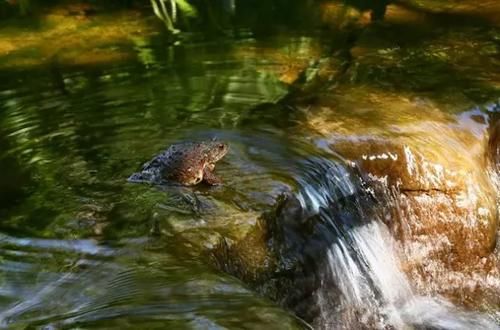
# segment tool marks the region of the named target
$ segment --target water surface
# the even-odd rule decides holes
[[[185,34],[183,41],[172,46],[159,35],[136,39],[134,46],[115,45],[135,54],[132,58],[113,62],[68,65],[63,55],[31,66],[2,66],[0,73],[0,218],[0,326],[16,328],[148,328],[211,329],[234,328],[256,329],[275,327],[290,329],[308,327],[303,321],[233,277],[214,268],[204,253],[223,237],[239,240],[262,213],[270,208],[281,193],[297,192],[309,198],[307,207],[320,207],[323,200],[335,200],[328,182],[348,182],[343,173],[327,170],[349,164],[330,146],[348,136],[350,142],[376,138],[405,138],[409,146],[426,145],[466,150],[472,133],[479,141],[488,125],[476,119],[488,113],[483,108],[468,112],[473,105],[498,97],[497,55],[494,41],[499,32],[493,27],[484,28],[489,32],[467,26],[456,33],[457,45],[444,21],[440,41],[420,40],[419,32],[405,40],[409,43],[386,47],[387,30],[405,41],[394,25],[380,26],[361,35],[355,59],[338,85],[328,81],[320,93],[318,102],[287,107],[276,103],[286,95],[296,66],[311,67],[314,72],[337,45],[326,45],[318,31],[294,31],[265,37],[245,28],[229,36],[207,39],[203,36]],[[491,325],[490,318],[467,313],[434,297],[419,296],[401,270],[397,248],[387,228],[380,221],[348,231],[349,242],[337,240],[328,251],[329,266],[321,276],[342,285],[343,305],[384,310],[389,320],[379,320],[381,325],[457,328],[473,325]],[[127,183],[125,179],[145,162],[172,143],[184,140],[201,140],[215,137],[229,142],[231,151],[216,167],[225,184],[220,187],[157,187]],[[316,186],[313,180],[303,179],[304,161],[313,155],[323,160],[329,176]],[[352,315],[326,303],[320,306],[323,325],[340,324],[339,315],[349,315],[343,322],[350,324]],[[422,133],[446,127],[467,137],[439,141]],[[498,305],[466,307],[498,316]],[[367,260],[361,265],[356,265],[344,250],[354,251]],[[480,64],[468,55],[479,46],[486,61]],[[329,303],[329,287],[323,287],[317,296]],[[476,43],[457,51],[472,36]],[[356,193],[346,188],[340,197]],[[396,314],[386,310],[398,305]],[[318,164],[316,177],[323,178]]]

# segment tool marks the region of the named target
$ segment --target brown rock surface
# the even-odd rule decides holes
[[[447,275],[469,269],[471,274],[461,276],[462,284],[474,282],[477,287],[473,290],[487,292],[480,286],[492,282],[479,280],[491,276],[491,268],[483,265],[499,264],[493,260],[498,226],[498,209],[495,180],[487,170],[487,155],[494,160],[498,158],[497,149],[498,124],[494,123],[488,132],[488,116],[480,111],[470,111],[454,115],[449,111],[440,111],[438,105],[424,99],[414,99],[378,90],[364,89],[365,93],[355,100],[345,91],[333,94],[308,108],[306,112],[309,119],[306,130],[314,130],[318,135],[316,139],[347,160],[353,166],[359,168],[382,203],[380,217],[391,229],[400,243],[406,269],[418,289],[428,293],[437,291],[456,297],[460,285],[441,286],[434,283],[447,283]],[[496,284],[488,287],[498,293],[500,286]],[[464,298],[462,293],[461,302],[471,298]]]

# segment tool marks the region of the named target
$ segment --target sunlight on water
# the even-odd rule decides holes
[[[361,327],[384,328],[388,326],[403,329],[415,327],[453,329],[499,329],[488,316],[464,311],[442,298],[428,297],[415,294],[406,276],[400,268],[399,247],[383,222],[379,220],[355,219],[353,223],[345,223],[329,211],[341,197],[352,198],[357,194],[355,181],[349,179],[348,172],[340,165],[324,159],[315,159],[305,170],[305,175],[299,178],[299,198],[303,208],[318,214],[323,221],[331,226],[332,232],[336,233],[336,238],[327,252],[327,267],[321,272],[321,285],[317,292],[317,297],[321,312],[319,327],[326,329],[336,328],[349,329],[357,324]],[[361,208],[358,212],[359,217],[366,213],[361,209],[365,206],[357,205]]]
[[[203,329],[304,329],[500,329],[500,244],[498,238],[500,136],[499,103],[478,105],[498,99],[498,29],[494,2],[460,4],[444,12],[416,3],[329,2],[319,5],[313,1],[281,1],[281,7],[259,6],[252,2],[224,1],[225,9],[246,21],[227,30],[180,34],[175,42],[156,30],[148,19],[118,11],[103,15],[72,14],[56,6],[40,14],[26,17],[33,25],[22,29],[9,20],[0,29],[0,222],[0,328]],[[230,144],[230,152],[214,166],[224,183],[218,186],[179,187],[128,183],[126,179],[146,162],[175,142],[208,140],[215,137]],[[220,267],[211,258],[222,241],[231,253],[224,254]],[[0,17],[7,7],[24,1],[0,3]],[[280,204],[282,196],[293,196],[293,202]],[[265,219],[275,227],[265,232]]]

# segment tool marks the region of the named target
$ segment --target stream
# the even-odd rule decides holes
[[[500,247],[498,241],[500,133],[500,31],[495,22],[460,21],[397,5],[388,6],[384,23],[362,26],[351,31],[278,27],[270,34],[244,27],[220,37],[188,32],[174,45],[155,33],[88,49],[62,49],[48,57],[47,45],[34,45],[35,37],[19,37],[27,31],[0,29],[3,40],[31,40],[25,48],[0,54],[0,327],[12,329],[403,329],[500,329]],[[229,153],[216,164],[215,172],[225,182],[220,186],[159,186],[126,182],[128,177],[154,156],[175,142],[208,140],[215,137],[230,144]],[[43,40],[56,46],[58,34],[46,34]]]

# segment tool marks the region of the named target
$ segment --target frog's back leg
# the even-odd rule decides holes
[[[207,167],[205,167],[203,171],[203,181],[210,185],[222,185],[223,181],[218,177]]]

